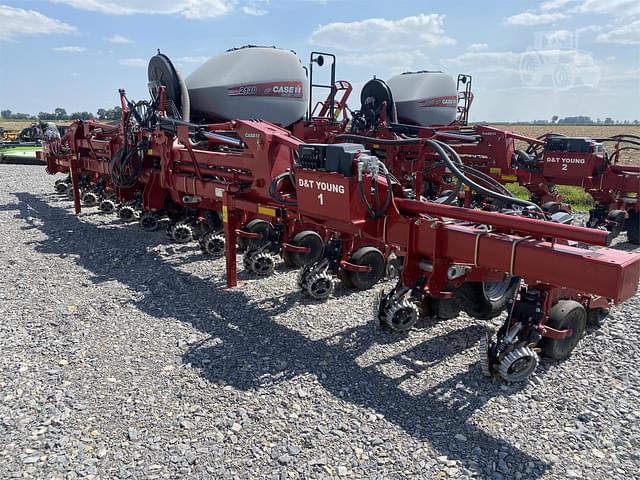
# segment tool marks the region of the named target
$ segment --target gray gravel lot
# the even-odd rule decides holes
[[[295,290],[295,273],[279,267],[274,276],[260,280],[241,273],[242,288],[224,290],[224,261],[205,258],[196,245],[170,246],[164,232],[148,233],[90,209],[75,217],[70,202],[52,194],[54,179],[38,167],[0,165],[0,316],[0,478],[490,478],[494,479],[543,478],[640,478],[640,333],[640,295],[614,310],[606,326],[587,334],[572,357],[559,365],[545,360],[530,384],[511,386],[481,377],[476,350],[481,332],[500,323],[473,321],[467,317],[426,325],[405,337],[379,331],[372,320],[373,292],[355,293],[340,289],[328,303],[311,302]]]

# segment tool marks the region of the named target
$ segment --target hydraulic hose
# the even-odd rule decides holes
[[[510,192],[501,184],[499,182],[483,172],[467,165],[462,164],[460,167],[465,174],[480,181],[485,182],[502,193],[506,195],[512,196]],[[424,172],[427,172],[433,169],[441,167],[447,164],[443,161],[432,164],[429,169]]]
[[[379,163],[383,170],[383,174],[387,183],[387,193],[384,204],[382,206],[376,213],[376,216],[379,217],[384,216],[391,204],[392,198],[392,180],[391,175],[384,163]]]
[[[505,195],[489,190],[467,177],[450,158],[446,155],[445,150],[449,153],[461,163],[459,156],[450,146],[443,142],[427,139],[426,142],[439,152],[449,168],[455,176],[461,180],[466,185],[470,188],[485,195],[502,201],[509,204],[513,204],[535,209],[542,213],[541,208],[534,203]]]
[[[599,138],[593,139],[597,142],[619,142],[628,143],[633,145],[640,146],[640,137],[633,135],[623,135],[617,135],[603,138]]]
[[[269,189],[269,194],[272,199],[276,202],[288,206],[297,206],[297,200],[290,200],[283,197],[277,192],[277,186],[279,182],[288,177],[292,179],[292,172],[288,171],[285,171],[274,178],[270,184]],[[296,182],[291,182],[294,184]]]
[[[516,149],[514,153],[520,157],[521,161],[524,163],[528,165],[532,165],[536,163],[536,158],[531,156],[529,153],[520,149]]]
[[[485,195],[507,203],[535,209],[542,213],[541,207],[531,202],[504,195],[487,189],[469,178],[461,171],[451,159],[447,153],[448,152],[455,158],[457,163],[462,164],[462,161],[456,151],[445,143],[440,141],[427,139],[404,139],[400,140],[380,139],[374,139],[364,136],[348,134],[342,134],[335,137],[338,140],[347,140],[356,141],[364,143],[374,143],[384,145],[414,145],[427,144],[431,146],[445,162],[446,165],[459,180],[470,188]]]
[[[425,143],[425,139],[403,139],[399,140],[389,139],[374,139],[365,136],[350,134],[343,134],[335,136],[336,140],[341,140],[354,141],[364,143],[372,143],[384,145],[421,145]],[[452,193],[444,203],[450,203],[458,194],[463,185],[459,181]],[[443,153],[437,152],[442,158],[442,155],[447,156]],[[416,185],[416,194],[418,189]]]
[[[376,218],[376,213],[368,201],[364,192],[362,179],[361,178],[358,182],[358,192],[360,196],[362,201],[366,208],[371,218],[374,219]]]
[[[483,172],[467,165],[464,165],[463,172],[471,177],[475,177],[478,179],[490,184],[494,188],[498,190],[500,194],[501,193],[510,197],[514,196],[505,187],[496,180]]]
[[[354,141],[364,143],[373,143],[383,145],[420,145],[424,143],[425,139],[405,139],[399,140],[387,139],[383,139],[373,138],[365,136],[352,134],[342,134],[335,136],[335,140],[341,140]]]

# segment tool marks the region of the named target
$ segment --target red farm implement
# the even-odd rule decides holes
[[[354,141],[362,143],[383,160],[391,172],[416,195],[439,201],[483,208],[501,207],[500,201],[489,198],[467,180],[462,188],[457,174],[424,139],[441,140],[457,153],[461,163],[458,169],[486,188],[497,189],[508,196],[509,192],[499,185],[518,183],[530,192],[530,201],[541,207],[549,216],[561,211],[570,211],[557,190],[558,185],[581,187],[593,198],[594,206],[591,210],[587,226],[593,228],[606,228],[614,237],[626,230],[630,242],[638,245],[640,232],[640,166],[620,164],[621,152],[640,151],[640,137],[629,135],[616,135],[605,138],[568,137],[551,133],[538,138],[532,138],[484,125],[466,126],[461,122],[466,120],[466,107],[460,107],[461,115],[451,125],[422,126],[399,123],[391,90],[382,80],[374,79],[363,87],[361,109],[355,112],[348,131],[337,129],[325,140],[331,142]],[[460,98],[467,98],[469,94],[466,90],[460,93]],[[466,88],[471,86],[468,78]]]
[[[96,195],[95,201],[111,201],[121,212],[127,208],[147,230],[156,229],[161,214],[170,217],[170,233],[176,242],[196,236],[207,253],[226,255],[228,287],[236,287],[236,253],[243,253],[243,268],[258,275],[270,275],[279,257],[292,267],[301,267],[297,283],[303,293],[321,301],[331,296],[337,276],[348,288],[368,289],[386,274],[398,278],[394,287],[377,299],[377,315],[382,324],[399,333],[410,330],[421,315],[451,317],[463,310],[474,318],[491,319],[506,309],[508,314],[495,339],[481,340],[483,372],[490,374],[495,371],[508,381],[524,380],[536,370],[539,352],[558,359],[567,357],[579,341],[588,321],[597,322],[610,306],[634,296],[640,276],[640,255],[602,247],[611,240],[611,232],[570,225],[531,202],[515,199],[499,190],[500,182],[479,161],[513,161],[515,136],[489,127],[416,127],[391,122],[390,102],[375,95],[364,95],[363,108],[348,118],[346,103],[351,85],[337,82],[332,74],[329,95],[304,122],[295,124],[288,130],[263,120],[234,120],[200,123],[186,121],[173,84],[153,84],[151,102],[130,102],[121,90],[123,117],[119,125],[75,121],[63,137],[47,140],[43,154],[49,173],[69,173],[69,180],[57,186],[72,191],[77,212],[89,193]],[[232,86],[232,96],[275,95],[297,103],[300,99],[295,82],[271,82],[268,87]],[[549,141],[541,138],[531,144],[544,149]],[[584,152],[584,159],[602,154],[598,151]],[[169,69],[164,58],[159,68]]]

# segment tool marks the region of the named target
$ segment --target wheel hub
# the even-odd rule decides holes
[[[205,235],[201,241],[201,245],[203,249],[207,254],[212,255],[219,255],[224,253],[225,245],[225,240],[224,236],[212,232]]]
[[[114,212],[116,208],[116,207],[115,203],[111,200],[105,200],[103,201],[102,201],[99,207],[100,210],[105,213],[110,214]]]
[[[119,212],[119,216],[123,221],[128,222],[132,221],[135,217],[135,212],[133,208],[129,206],[122,206]]]
[[[509,382],[520,382],[525,380],[531,376],[535,371],[539,362],[539,357],[531,347],[527,346],[520,346],[511,351],[504,357],[500,363],[498,371],[503,379]]]
[[[60,194],[64,194],[68,192],[69,186],[70,185],[63,181],[60,182],[55,184],[55,188],[56,192]]]
[[[149,212],[144,212],[140,218],[140,224],[142,228],[146,231],[154,231],[158,229],[159,225],[159,221],[158,217],[155,213]]]
[[[404,299],[394,302],[389,306],[387,308],[383,318],[386,324],[393,330],[399,332],[408,332],[416,324],[419,314],[418,308],[415,304],[410,302],[406,297]]]
[[[322,300],[327,299],[333,291],[334,287],[334,283],[332,277],[326,272],[313,273],[307,277],[304,283],[304,291],[310,296],[315,299]]]
[[[506,277],[504,280],[496,282],[483,282],[482,286],[485,295],[489,300],[494,301],[503,297],[511,285],[512,277]]]
[[[251,263],[251,270],[258,275],[263,276],[269,275],[274,272],[275,266],[275,262],[273,256],[266,252],[260,252],[252,256]]]
[[[82,201],[85,207],[91,207],[95,206],[98,202],[98,198],[96,194],[92,192],[85,192],[82,197]]]
[[[183,224],[179,224],[173,227],[172,235],[173,239],[178,243],[186,243],[190,241],[193,237],[193,233],[191,227],[188,225]]]

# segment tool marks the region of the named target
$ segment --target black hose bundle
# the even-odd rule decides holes
[[[144,141],[136,145],[126,145],[117,151],[111,159],[111,175],[114,186],[121,188],[129,188],[135,186],[138,180],[139,174],[141,173],[143,165],[142,158],[149,142]]]
[[[295,180],[293,176],[293,171],[288,170],[280,174],[275,177],[270,184],[269,189],[269,194],[272,199],[276,202],[288,206],[297,206],[297,200],[291,200],[283,197],[278,193],[277,189],[277,185],[284,179],[289,178],[293,185],[295,185]]]
[[[134,102],[123,96],[128,108],[129,114],[124,123],[124,135],[125,145],[115,153],[111,160],[111,175],[114,186],[121,188],[130,188],[136,185],[143,166],[144,155],[149,145],[149,141],[145,139],[136,142],[136,133],[143,128],[150,130],[154,129],[158,119],[159,96],[151,102],[145,101]]]
[[[435,140],[426,140],[426,142],[434,148],[445,162],[450,171],[463,183],[471,189],[487,196],[501,201],[507,204],[512,204],[535,209],[542,213],[541,208],[533,202],[506,195],[487,189],[474,181],[464,174],[445,152],[445,150],[458,160],[460,164],[462,163],[457,153],[450,146],[443,142]]]
[[[463,164],[459,166],[463,172],[468,176],[489,185],[504,195],[511,195],[511,192],[496,180],[483,172],[475,168],[468,165]],[[424,171],[427,173],[432,170],[446,165],[444,161],[440,161],[432,164]],[[447,204],[451,203],[448,197],[443,203]],[[457,197],[457,193],[453,198]]]
[[[380,205],[379,193],[377,181],[374,181],[372,186],[375,204],[375,210],[366,197],[361,176],[358,180],[358,191],[362,201],[366,208],[371,218],[374,219],[384,216],[389,208],[393,197],[392,190],[392,184],[395,180],[383,163],[378,164],[387,183],[387,191],[383,205]],[[376,178],[381,173],[377,172]]]
[[[369,144],[373,143],[383,145],[417,145],[426,144],[432,147],[452,173],[459,181],[451,195],[446,200],[450,201],[456,196],[463,184],[471,189],[489,197],[503,202],[506,204],[518,205],[527,208],[533,208],[542,213],[541,208],[534,203],[516,198],[509,195],[500,193],[486,188],[469,178],[464,172],[465,167],[457,152],[450,146],[444,142],[438,140],[424,139],[418,138],[397,140],[372,138],[364,136],[349,134],[336,135],[337,140],[355,141],[360,143]],[[455,162],[451,160],[450,155],[455,159]]]

